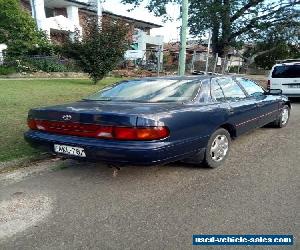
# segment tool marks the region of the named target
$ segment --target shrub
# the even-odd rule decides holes
[[[58,59],[54,58],[42,58],[40,59],[29,59],[28,62],[35,70],[36,71],[52,72],[63,72],[68,71],[68,69],[64,64],[60,63]]]
[[[81,70],[89,75],[95,84],[104,77],[117,66],[119,62],[123,59],[125,51],[129,48],[129,40],[128,33],[129,29],[127,25],[120,21],[110,20],[106,20],[102,22],[102,26],[100,29],[97,17],[86,20],[85,30],[82,38],[78,32],[77,33],[74,40],[70,40],[65,43],[61,52],[68,57],[73,59]]]
[[[0,75],[8,75],[14,73],[16,73],[16,68],[11,66],[0,65]]]
[[[35,23],[33,19],[28,12],[22,10],[19,0],[0,0],[0,43],[5,43],[8,47],[6,57],[12,59],[17,59],[21,57],[38,48],[45,48],[48,50],[49,43],[44,33],[38,30]]]

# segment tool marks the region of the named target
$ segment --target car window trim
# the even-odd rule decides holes
[[[228,102],[228,98],[227,100],[224,92],[223,89],[217,81],[218,77],[213,77],[212,79],[211,77],[210,86],[210,97],[213,102],[218,103],[223,103]],[[216,83],[220,88],[222,92],[224,97],[222,101],[219,101],[215,99],[212,93],[212,83],[213,85],[212,81],[215,80]]]

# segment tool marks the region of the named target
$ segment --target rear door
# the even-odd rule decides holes
[[[254,99],[249,99],[244,91],[232,78],[228,77],[221,77],[215,79],[222,89],[225,97],[226,102],[228,103],[228,107],[229,121],[232,124],[236,127],[237,134],[241,134],[246,132],[257,127],[258,126],[257,115],[258,117],[256,103]]]
[[[300,64],[294,63],[296,64],[286,64],[278,65],[274,66],[270,75],[270,79],[271,89],[282,89],[283,93],[289,96],[300,96]]]
[[[277,117],[279,113],[279,103],[278,96],[272,95],[266,95],[264,89],[254,82],[248,79],[244,78],[238,78],[240,77],[236,78],[237,81],[247,93],[248,99],[254,101],[252,102],[256,103],[257,108],[257,112],[258,126],[261,127],[275,120]]]

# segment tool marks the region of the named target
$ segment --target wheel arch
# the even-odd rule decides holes
[[[291,110],[291,104],[290,100],[287,101],[286,102],[285,100],[284,105],[288,105],[288,106]]]
[[[232,138],[233,138],[237,137],[236,128],[234,127],[235,126],[229,123],[224,123],[226,124],[223,124],[219,127],[222,128],[228,131],[231,137]]]

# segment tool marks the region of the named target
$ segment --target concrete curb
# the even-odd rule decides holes
[[[26,167],[36,162],[52,158],[50,154],[42,154],[40,155],[29,157],[25,157],[9,161],[4,162],[0,162],[0,174],[3,173],[12,171],[17,169]]]

